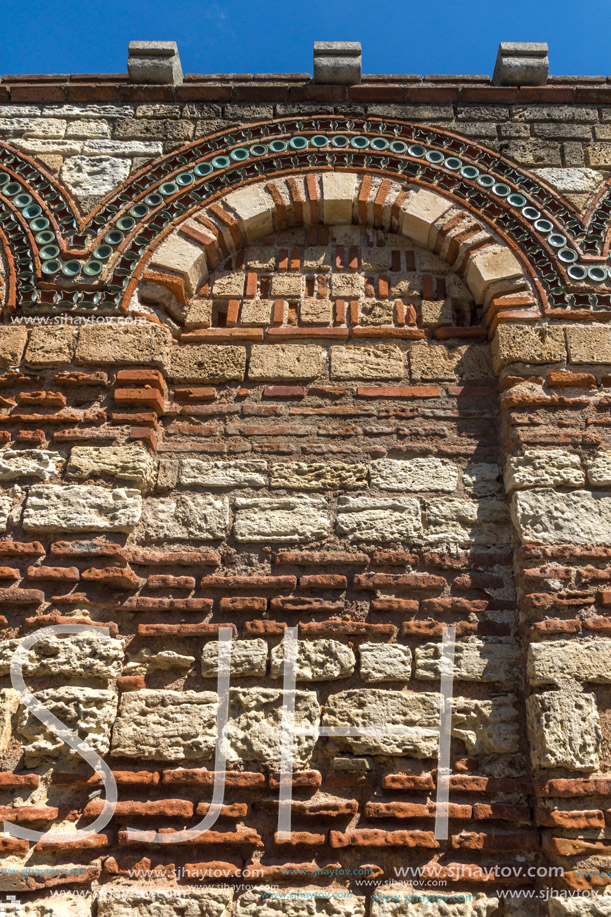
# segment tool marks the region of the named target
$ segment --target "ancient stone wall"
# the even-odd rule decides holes
[[[17,897],[6,912],[43,917],[272,917],[515,917],[611,914],[609,820],[611,440],[611,285],[608,279],[608,87],[604,81],[557,78],[540,87],[494,86],[482,78],[365,78],[358,86],[316,85],[298,75],[272,78],[188,78],[178,86],[138,86],[120,78],[5,79],[1,84],[0,206],[4,323],[0,328],[0,596],[1,836],[0,890]],[[23,656],[23,675],[36,700],[89,744],[113,774],[119,796],[113,818],[85,839],[68,836],[104,815],[108,782],[38,718],[10,675],[20,639],[41,636]],[[440,721],[444,642],[455,634],[447,833],[442,831]],[[291,802],[281,810],[282,737],[293,697]],[[229,692],[224,696],[218,669],[232,634]],[[285,655],[295,652],[296,691],[291,692]],[[215,777],[224,779],[221,807],[213,819]],[[49,833],[45,838],[16,836],[10,825]],[[220,737],[217,716],[225,702],[228,724]],[[278,821],[290,809],[290,832]],[[39,632],[72,624],[73,632]]]

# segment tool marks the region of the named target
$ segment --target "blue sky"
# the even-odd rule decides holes
[[[311,0],[105,0],[1,0],[0,9],[3,25],[0,71],[5,74],[36,73],[125,72],[128,40],[177,40],[184,72],[311,72],[313,40],[360,40],[363,46],[364,73],[438,73],[491,74],[499,41],[547,41],[550,46],[550,71],[555,74],[611,74],[610,32],[610,0],[453,0]]]

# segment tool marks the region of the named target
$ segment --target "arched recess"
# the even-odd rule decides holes
[[[537,283],[527,259],[515,245],[437,191],[403,185],[377,176],[334,172],[312,173],[256,182],[229,193],[176,227],[151,254],[142,277],[138,296],[164,302],[180,322],[189,301],[198,291],[210,273],[231,254],[273,232],[297,226],[353,224],[377,228],[400,235],[437,254],[464,278],[487,326],[493,331],[499,320],[537,321],[541,314]]]

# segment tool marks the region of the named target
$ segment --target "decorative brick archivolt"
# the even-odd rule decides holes
[[[135,280],[152,246],[173,231],[174,227],[227,194],[264,179],[332,170],[334,174],[348,172],[433,190],[491,228],[526,261],[547,309],[565,314],[596,310],[598,318],[611,317],[611,298],[606,261],[611,202],[605,185],[593,205],[587,225],[549,186],[487,148],[451,133],[401,122],[318,117],[291,118],[255,124],[217,134],[183,148],[146,167],[105,199],[87,218],[81,218],[66,192],[35,163],[5,144],[1,147],[0,208],[10,266],[7,301],[9,308],[26,312],[49,311],[113,312],[126,307]]]

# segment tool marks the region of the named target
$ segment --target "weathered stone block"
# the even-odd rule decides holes
[[[450,348],[446,345],[426,342],[415,342],[409,349],[409,363],[413,381],[452,381],[459,380],[465,382],[491,382],[494,378],[490,348],[483,344],[471,344]]]
[[[510,456],[507,460],[505,476],[505,488],[510,492],[516,489],[522,489],[536,487],[581,486],[586,482],[579,455],[562,449],[553,449],[545,450],[531,449],[518,456]]]
[[[537,685],[552,683],[561,684],[564,678],[573,678],[578,681],[605,684],[611,683],[611,640],[593,640],[575,641],[554,641],[529,644],[527,670],[530,684]]]
[[[8,326],[0,326],[0,369],[6,369],[15,367],[19,364],[25,349],[27,341],[27,329],[23,326],[16,325]]]
[[[251,640],[233,640],[231,646],[230,672],[232,676],[265,676],[267,668],[268,646],[264,639],[253,639]],[[218,673],[218,659],[219,641],[208,641],[202,649],[201,662],[201,669],[203,677],[216,677]]]
[[[202,280],[206,276],[207,266],[205,252],[203,248],[194,244],[186,238],[176,233],[171,233],[154,252],[149,263],[150,268],[154,270],[168,271],[181,277],[188,295],[192,296],[196,293]]]
[[[454,463],[446,459],[441,459],[431,456],[426,457],[396,458],[381,459],[371,463],[371,482],[373,487],[378,487],[383,490],[416,492],[429,491],[450,493],[456,489],[458,482],[458,469]]]
[[[402,352],[399,347],[392,345],[379,344],[377,345],[344,345],[331,347],[331,378],[335,380],[402,380],[405,371]]]
[[[452,715],[452,736],[461,739],[465,744],[468,754],[478,755],[515,753],[518,749],[520,735],[523,729],[515,696],[507,695],[485,700],[457,697],[453,698]]]
[[[586,457],[585,462],[588,481],[592,486],[611,486],[611,451],[601,449],[590,457]]]
[[[75,363],[99,366],[112,364],[137,366],[144,364],[162,367],[167,363],[171,338],[170,329],[148,322],[136,325],[86,325],[81,328],[75,356]]]
[[[212,288],[212,295],[216,298],[240,299],[243,295],[246,277],[245,271],[234,271],[232,272],[215,272]]]
[[[397,541],[411,542],[422,540],[422,521],[420,504],[416,498],[387,498],[353,497],[345,496],[339,498],[337,525],[337,532],[348,537],[351,542],[373,543],[378,542],[383,543]]]
[[[226,534],[229,522],[229,506],[227,497],[195,493],[174,493],[169,496],[146,501],[143,516],[143,536],[155,541],[172,540],[182,541],[191,539],[206,541],[222,539]]]
[[[492,344],[493,357],[497,370],[514,363],[537,364],[544,364],[566,361],[567,355],[563,328],[550,326],[531,326],[512,323],[498,325]]]
[[[265,486],[267,481],[267,461],[260,459],[238,459],[226,461],[204,460],[196,458],[186,457],[181,460],[180,465],[178,479],[181,485],[186,486],[196,485],[215,488],[251,487],[253,488]]]
[[[437,753],[440,695],[435,693],[421,694],[411,693],[407,694],[400,691],[369,688],[361,688],[341,692],[330,696],[324,708],[322,723],[324,727],[347,727],[367,731],[364,736],[336,736],[332,741],[356,754],[387,755],[408,755],[418,758],[434,757]]]
[[[25,449],[21,450],[5,449],[0,452],[0,481],[8,481],[31,477],[40,480],[45,481],[59,472],[64,460],[59,453],[46,450]]]
[[[571,544],[575,545],[590,544],[608,544],[611,539],[611,495],[607,493],[580,491],[565,493],[549,490],[525,491],[514,494],[511,505],[511,516],[522,543],[541,544]]]
[[[66,686],[51,688],[35,692],[36,699],[41,703],[66,726],[79,735],[94,751],[103,756],[109,752],[111,727],[116,715],[118,698],[116,691],[80,686]],[[78,758],[77,754],[60,738],[51,733],[26,708],[21,708],[18,715],[18,725],[17,730],[24,740],[25,761],[27,766],[36,766],[40,759],[63,757]]]
[[[176,42],[170,41],[130,41],[127,66],[130,81],[135,83],[173,85],[181,85],[183,81],[182,69]]]
[[[304,282],[304,277],[299,273],[282,273],[272,275],[270,289],[270,294],[273,299],[300,299],[302,295]]]
[[[475,462],[468,465],[463,475],[463,482],[465,489],[478,497],[495,495],[499,492],[501,485],[500,477],[501,475],[499,466],[494,463],[481,463]]]
[[[510,542],[510,531],[508,509],[504,501],[487,498],[476,500],[464,500],[448,498],[430,500],[427,505],[428,528],[426,538],[429,543],[488,544],[505,544]]]
[[[33,329],[25,353],[25,362],[34,367],[58,366],[72,362],[77,340],[77,329],[69,326],[47,326]]]
[[[401,233],[409,238],[426,247],[433,241],[435,236],[433,226],[452,206],[452,202],[438,194],[422,189],[408,198],[401,208],[400,219]]]
[[[549,917],[611,917],[611,895],[604,894],[579,895],[574,898],[550,898],[549,905]]]
[[[12,717],[17,712],[19,705],[19,696],[18,692],[10,688],[2,688],[0,691],[0,754],[4,754],[6,751],[10,742],[12,733]]]
[[[498,245],[492,245],[477,252],[470,257],[466,275],[466,282],[477,303],[483,303],[486,293],[492,284],[502,281],[509,281],[522,277],[524,272],[522,267],[517,259],[508,248]]]
[[[324,172],[321,178],[323,202],[323,220],[328,225],[352,223],[352,216],[353,204],[357,196],[357,187],[360,179],[356,174],[341,172]]]
[[[314,44],[314,83],[345,85],[354,85],[361,82],[361,42],[316,42]]]
[[[599,755],[601,743],[601,732],[595,697],[591,694],[570,694],[566,691],[558,692],[547,692],[530,696],[526,701],[527,721],[530,738],[531,757],[534,768],[566,768],[572,771],[591,771],[599,768]]]
[[[50,635],[39,640],[28,652],[22,669],[24,674],[37,676],[50,675],[84,678],[114,678],[121,674],[123,664],[124,648],[120,640],[102,635],[85,633],[66,636]],[[0,643],[0,674],[5,675],[9,673],[12,658],[20,640],[5,640]]]
[[[244,378],[246,366],[246,351],[244,347],[230,345],[188,344],[186,345],[173,345],[169,355],[168,378],[175,382],[193,382],[216,383],[235,381],[240,381]]]
[[[265,688],[244,689],[230,689],[229,710],[229,723],[227,731],[228,753],[228,762],[245,761],[276,768],[280,765],[284,691]],[[293,764],[296,769],[307,767],[318,736],[320,709],[315,691],[295,691],[295,730],[309,730],[307,735],[295,734],[293,744]]]
[[[409,680],[412,666],[412,654],[409,647],[398,644],[384,644],[370,643],[359,646],[360,664],[360,674],[363,681],[370,683]]]
[[[234,212],[238,219],[248,242],[252,242],[271,233],[273,229],[273,215],[274,207],[271,197],[263,187],[255,184],[232,192],[225,198],[224,202],[226,207]]]
[[[190,300],[185,319],[185,327],[187,330],[200,329],[206,329],[210,327],[212,322],[212,318],[213,300],[207,298],[195,297]]]
[[[297,543],[325,538],[330,531],[331,525],[327,510],[327,504],[324,498],[296,496],[284,498],[254,498],[238,497],[235,502],[235,514],[234,533],[237,540],[243,542]]]
[[[460,681],[513,683],[517,677],[519,665],[519,653],[515,643],[502,643],[497,640],[471,638],[463,643],[456,643],[455,648],[453,674],[455,680]],[[428,643],[416,647],[415,653],[416,659],[415,676],[421,679],[439,679],[442,673],[441,643]]]
[[[291,381],[297,379],[316,379],[322,371],[324,350],[320,347],[315,345],[287,344],[265,345],[253,345],[251,353],[248,376],[251,381]]]
[[[31,487],[27,496],[23,518],[23,526],[26,531],[39,532],[63,531],[68,532],[130,532],[138,523],[142,509],[142,498],[138,490],[125,488],[108,489],[94,485],[77,485],[59,486],[47,484],[38,484]]]
[[[212,757],[215,748],[216,730],[217,694],[212,692],[183,691],[144,689],[136,692],[126,692],[122,694],[117,717],[112,734],[112,755],[151,760],[185,761],[206,760]]]
[[[243,326],[256,326],[264,327],[271,324],[271,313],[273,301],[269,299],[245,299],[242,303],[240,314],[240,324]]]
[[[346,490],[365,488],[368,482],[368,470],[366,465],[358,463],[350,464],[343,462],[328,461],[311,463],[301,462],[274,463],[271,468],[271,487],[295,490],[312,491],[329,489]]]
[[[173,888],[170,895],[168,888],[156,888],[152,885],[144,888],[122,888],[120,895],[115,888],[101,888],[97,896],[97,917],[231,917],[233,894],[233,889],[228,887],[199,889],[192,886],[184,889]]]
[[[420,894],[418,888],[391,885],[378,887],[372,896],[371,917],[488,917],[496,914],[498,907],[498,899],[488,897],[481,893],[476,894],[452,893],[424,890]]]
[[[155,481],[156,471],[155,459],[147,449],[139,445],[125,445],[104,447],[86,446],[76,446],[72,448],[66,472],[67,477],[82,480],[103,476],[107,476],[120,480],[130,481],[139,489],[146,492],[150,491]]]
[[[241,895],[237,902],[236,917],[365,917],[365,897],[355,896],[343,889],[340,893],[334,893],[333,889],[326,888],[280,888],[276,887],[259,887],[250,889]]]
[[[309,325],[323,325],[327,326],[331,324],[333,317],[333,302],[328,299],[318,299],[305,297],[301,300],[300,315],[300,320],[302,324]]]
[[[341,298],[349,300],[360,299],[364,291],[364,279],[362,274],[335,273],[331,275],[331,295],[333,299]]]
[[[91,203],[112,191],[129,177],[132,162],[127,157],[100,155],[96,156],[86,155],[75,155],[65,159],[60,171],[60,178],[62,182],[77,199],[87,207]]]
[[[611,364],[611,329],[603,325],[582,325],[580,326],[566,328],[566,337],[570,362],[576,364]]]
[[[366,326],[379,326],[392,325],[394,320],[394,302],[390,300],[384,300],[366,299],[361,302],[360,307],[360,324]]]
[[[544,85],[547,81],[549,69],[548,48],[547,43],[525,42],[500,42],[492,81],[494,85],[513,86],[535,86]]]
[[[295,671],[297,681],[324,681],[348,677],[353,673],[356,662],[353,650],[338,641],[328,639],[298,641]],[[284,644],[282,643],[271,649],[271,677],[281,677],[284,672]]]

